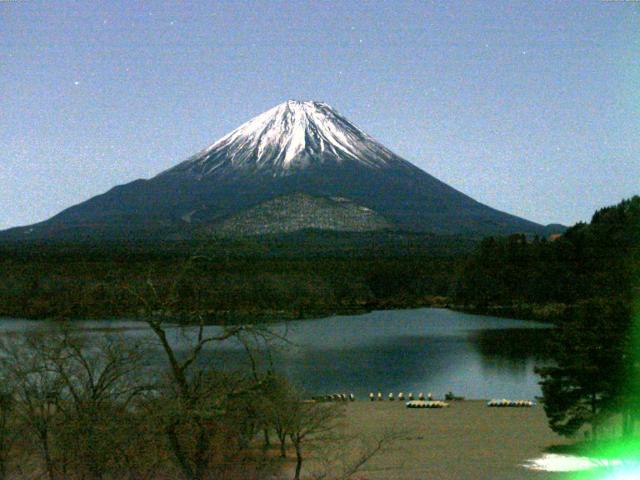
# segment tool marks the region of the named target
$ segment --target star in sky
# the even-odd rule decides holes
[[[449,3],[401,2],[387,3],[335,2],[330,9],[317,2],[221,2],[215,9],[205,2],[169,2],[162,8],[132,8],[130,0],[113,0],[96,5],[78,1],[72,16],[63,8],[23,8],[0,28],[4,41],[0,49],[1,79],[13,79],[19,88],[5,89],[0,118],[0,143],[5,154],[0,165],[0,199],[3,205],[2,220],[13,225],[33,223],[118,184],[157,173],[260,112],[291,96],[324,99],[397,153],[482,202],[545,224],[554,221],[570,224],[591,216],[594,209],[638,192],[639,166],[638,104],[633,102],[634,81],[633,60],[639,8],[593,1],[578,10],[574,4],[525,2],[516,9],[505,9],[499,0],[465,4],[464,15],[457,15],[461,6]],[[126,156],[105,148],[106,157],[97,161],[82,147],[113,138],[126,145]],[[480,168],[502,172],[513,184],[504,190],[481,177]],[[559,176],[531,175],[532,165],[548,164]],[[599,188],[584,196],[584,182],[595,182]],[[605,100],[613,85],[617,93],[615,102]],[[6,165],[15,165],[11,178],[3,174]],[[537,198],[536,204],[523,204],[523,197]],[[86,178],[88,164],[97,174]],[[64,159],[83,157],[77,165]],[[55,90],[62,85],[70,99]],[[20,188],[38,181],[37,189]],[[398,126],[388,123],[392,116],[398,117]],[[104,166],[122,162],[120,170]],[[550,193],[543,198],[537,196],[542,189]],[[35,168],[22,168],[31,161]]]

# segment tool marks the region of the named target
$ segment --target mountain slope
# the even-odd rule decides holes
[[[356,127],[325,103],[288,101],[254,118],[187,160],[149,180],[140,180],[118,187],[62,212],[46,222],[5,232],[4,238],[164,238],[187,237],[200,230],[211,231],[224,220],[273,199],[301,193],[317,199],[343,198],[374,213],[396,229],[451,234],[465,234],[477,236],[518,232],[543,233],[543,226],[488,207],[454,189],[396,155]],[[328,229],[339,229],[340,220],[324,218],[323,225]],[[277,222],[259,228],[269,232],[279,231]]]

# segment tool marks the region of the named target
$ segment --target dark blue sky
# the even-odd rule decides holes
[[[0,1],[0,228],[35,222],[119,184],[155,174],[185,159],[243,122],[286,99],[324,100],[392,150],[454,187],[491,206],[543,223],[588,220],[595,209],[640,192],[640,3],[632,1],[492,2],[216,2],[48,1]]]

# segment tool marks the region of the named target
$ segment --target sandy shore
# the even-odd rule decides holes
[[[342,429],[346,432],[372,438],[390,429],[402,432],[399,439],[386,451],[378,455],[366,464],[357,478],[370,480],[417,479],[464,479],[476,480],[563,479],[569,477],[561,474],[530,471],[520,466],[528,460],[539,457],[546,446],[568,442],[549,429],[542,406],[530,408],[488,408],[485,401],[470,401],[452,402],[448,409],[407,409],[402,402],[380,402],[356,401],[347,405]]]

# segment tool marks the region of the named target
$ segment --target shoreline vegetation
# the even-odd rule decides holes
[[[550,303],[548,304],[525,304],[503,305],[487,305],[483,306],[473,305],[447,305],[446,308],[465,313],[490,316],[502,318],[508,318],[554,324],[560,323],[564,319],[569,317],[576,305],[569,305],[561,303]]]

